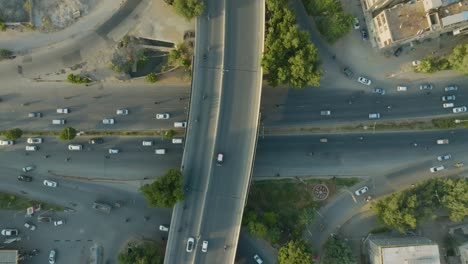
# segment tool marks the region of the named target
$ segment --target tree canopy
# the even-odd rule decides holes
[[[163,252],[159,249],[155,243],[146,242],[144,244],[127,248],[122,252],[118,256],[118,263],[121,264],[163,264]]]
[[[17,128],[15,128],[10,130],[9,130],[5,132],[5,135],[6,139],[11,140],[15,140],[21,137],[23,133],[21,129]]]
[[[152,183],[143,185],[140,189],[143,195],[147,200],[149,206],[154,207],[171,207],[175,205],[178,201],[182,201],[184,199],[184,195],[182,191],[183,178],[180,170],[176,169],[169,169],[165,174],[157,179]]]
[[[204,11],[205,5],[203,1],[199,0],[173,0],[172,4],[177,13],[186,18],[189,20],[200,15]]]
[[[455,47],[450,55],[449,54],[448,60],[454,69],[466,75],[468,75],[468,44],[460,44]]]
[[[312,261],[310,246],[301,240],[296,241],[290,241],[284,246],[279,249],[278,256],[278,264],[309,264],[313,263],[313,259]]]
[[[378,201],[374,207],[380,220],[385,224],[403,233],[407,230],[416,228],[418,222],[426,217],[434,214],[437,208],[441,208],[446,210],[450,219],[455,222],[461,221],[468,216],[468,185],[467,180],[461,178],[455,179],[440,179],[436,178],[422,183],[416,187],[409,190],[398,192]]]
[[[307,86],[319,86],[322,73],[319,68],[320,64],[318,58],[318,53],[316,47],[310,42],[310,38],[307,32],[299,30],[296,24],[296,18],[292,11],[288,8],[286,0],[266,0],[267,12],[267,26],[265,44],[265,50],[262,60],[262,64],[264,71],[268,78],[270,84],[274,87],[283,84],[288,84],[294,87],[301,88]]]
[[[331,236],[327,241],[324,246],[324,254],[322,260],[322,264],[333,264],[337,263],[344,264],[357,264],[356,260],[352,253],[350,246],[337,236]]]
[[[76,137],[77,133],[76,129],[75,129],[71,127],[66,127],[68,128],[64,128],[61,132],[60,130],[59,139],[63,141],[68,141],[74,139]]]

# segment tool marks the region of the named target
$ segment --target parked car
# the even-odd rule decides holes
[[[467,112],[467,107],[465,106],[461,106],[463,107],[456,107],[452,109],[453,113],[460,113]]]
[[[68,114],[70,112],[69,108],[58,108],[56,111],[57,113],[62,114]]]
[[[323,116],[330,116],[331,115],[331,111],[329,110],[322,110],[321,112],[320,110],[320,115]]]
[[[366,85],[369,85],[367,86],[371,85],[371,80],[368,79],[364,77],[358,77],[358,79],[357,79],[359,83]]]
[[[399,57],[399,55],[400,55],[402,51],[402,47],[398,47],[394,52],[393,54],[395,57]]]
[[[433,88],[432,84],[421,84],[420,86],[420,90],[432,90]]]
[[[355,194],[358,196],[363,194],[367,192],[369,189],[367,186],[363,186],[365,187],[362,187],[355,191]]]
[[[60,219],[62,220],[57,220],[53,222],[54,224],[54,226],[60,226],[65,224],[65,220]]]
[[[43,181],[43,185],[47,186],[48,187],[55,187],[53,188],[57,187],[58,183],[57,185],[57,182],[51,180],[47,180],[47,179]]]
[[[348,67],[344,67],[342,70],[343,73],[348,77],[352,77],[354,74],[350,68]]]
[[[207,251],[208,245],[208,241],[204,240],[206,241],[203,241],[202,246],[202,252],[206,253]]]
[[[445,96],[442,96],[442,101],[454,101],[456,99],[455,95],[449,95]]]
[[[368,34],[368,32],[366,28],[361,28],[361,33],[362,39],[367,41],[369,39]]]
[[[116,114],[119,115],[128,115],[129,112],[128,109],[117,109]]]
[[[112,118],[107,118],[109,119],[104,119],[103,118],[102,123],[106,125],[110,125],[114,124],[114,119]]]
[[[257,254],[256,253],[253,257],[253,258],[256,262],[258,264],[262,264],[263,262],[263,261],[259,255]]]
[[[49,264],[55,264],[56,255],[56,251],[55,250],[51,250],[49,253]]]
[[[69,150],[72,151],[81,151],[83,147],[82,145],[78,144],[69,144],[68,147]]]
[[[384,89],[378,88],[374,88],[373,91],[373,93],[376,93],[381,95],[385,95],[386,91]]]
[[[14,141],[10,140],[0,140],[0,145],[4,146],[9,145],[14,145]]]
[[[38,112],[30,112],[29,114],[28,112],[28,117],[31,118],[40,118],[42,117],[42,113]]]
[[[1,232],[2,235],[5,236],[16,236],[18,235],[18,231],[17,229],[13,229],[7,228],[8,229],[3,229]]]
[[[187,241],[186,250],[186,251],[190,253],[191,252],[193,251],[194,245],[195,241],[194,243],[194,239],[193,237],[189,237]]]
[[[159,228],[160,231],[167,232],[169,231],[169,227],[164,225],[160,225]]]
[[[43,139],[41,138],[28,138],[27,141],[28,144],[41,144],[43,141]]]
[[[353,28],[355,29],[359,29],[360,27],[360,23],[358,18],[356,17],[354,17],[353,22]]]
[[[407,86],[397,86],[397,91],[407,91]]]
[[[109,154],[118,154],[120,152],[119,149],[114,149],[112,148],[108,150]]]
[[[170,114],[168,113],[158,113],[160,114],[156,114],[156,119],[168,119],[170,118]]]
[[[88,141],[90,145],[91,144],[100,144],[104,143],[104,142],[103,138],[92,138]]]
[[[24,175],[20,175],[16,178],[20,181],[30,182],[32,181],[32,177],[30,176]]]
[[[24,227],[32,231],[36,230],[36,226],[30,222],[26,222],[24,225]]]
[[[380,119],[380,113],[370,113],[369,115],[369,119]]]
[[[458,90],[458,86],[454,85],[450,85],[444,88],[445,92],[453,91],[457,91]]]
[[[435,172],[440,171],[445,169],[445,167],[441,165],[439,166],[431,167],[430,170],[430,172]]]
[[[443,154],[445,155],[441,155],[437,157],[438,162],[439,161],[442,161],[451,159],[451,154]]]
[[[28,172],[34,170],[35,168],[35,166],[33,165],[29,165],[24,167],[21,169],[25,172]]]

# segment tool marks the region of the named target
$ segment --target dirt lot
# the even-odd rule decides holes
[[[26,0],[11,0],[7,1],[3,0],[4,1],[0,1],[0,18],[1,18],[6,22],[29,22],[29,15],[27,11],[26,11],[24,7]]]

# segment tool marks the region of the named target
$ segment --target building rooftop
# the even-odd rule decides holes
[[[422,1],[417,1],[413,4],[409,3],[401,4],[389,9],[385,9],[387,19],[387,23],[392,36],[394,42],[412,37],[421,33],[425,30],[429,28],[429,22],[425,12],[424,5]]]
[[[404,246],[388,247],[382,248],[382,257],[383,263],[388,264],[392,263],[411,264],[440,264],[440,259],[438,247],[437,245],[415,245],[413,246]]]
[[[0,263],[3,264],[17,264],[17,255],[18,251],[16,250],[0,250]]]

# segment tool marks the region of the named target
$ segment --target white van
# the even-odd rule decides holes
[[[83,145],[77,144],[75,145],[71,144],[69,146],[68,144],[68,149],[72,151],[81,151],[83,147],[81,146]]]
[[[62,125],[66,123],[66,121],[62,119],[57,119],[59,120],[52,120],[52,124],[55,125]]]
[[[450,108],[454,107],[454,103],[444,103],[443,106],[443,108]]]
[[[397,91],[407,91],[407,87],[405,86],[397,86]]]
[[[67,108],[58,108],[56,111],[57,113],[62,114],[67,114],[69,113],[69,109]]]
[[[152,146],[153,145],[153,141],[151,140],[145,140],[143,141],[142,142],[142,146]]]
[[[187,122],[174,122],[174,127],[179,128],[185,128],[187,126]]]
[[[172,141],[173,144],[182,144],[183,143],[183,139],[181,138],[173,138]]]
[[[27,151],[37,151],[38,147],[36,146],[26,146],[25,149]]]
[[[156,149],[155,152],[155,154],[162,155],[166,154],[166,149]]]

